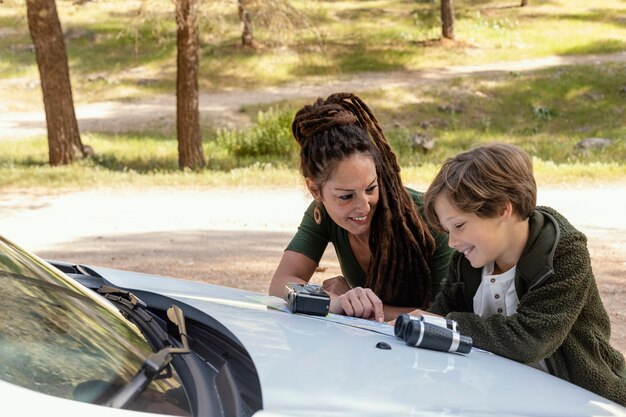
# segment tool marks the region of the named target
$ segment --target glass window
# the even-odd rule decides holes
[[[46,394],[93,403],[101,403],[136,374],[146,357],[152,353],[150,346],[135,326],[130,325],[109,303],[96,301],[89,291],[83,292],[70,283],[60,286],[56,282],[65,280],[58,276],[46,277],[46,265],[37,266],[37,259],[26,256],[12,256],[17,250],[6,252],[7,243],[0,241],[0,282],[3,292],[0,310],[0,379],[24,387]],[[172,377],[153,381],[146,391],[127,408],[144,411],[188,416],[188,404],[178,376],[174,371]]]

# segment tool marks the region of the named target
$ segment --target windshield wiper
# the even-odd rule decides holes
[[[133,379],[115,394],[103,405],[116,408],[122,408],[135,398],[154,380],[158,377],[176,355],[185,354],[190,352],[188,338],[186,331],[185,320],[183,311],[177,305],[173,305],[167,309],[167,316],[170,321],[177,325],[182,345],[182,348],[168,347],[164,348],[151,355],[143,362],[142,366]]]

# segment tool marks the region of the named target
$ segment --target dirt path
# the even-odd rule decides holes
[[[300,83],[292,83],[278,87],[271,87],[248,91],[229,91],[214,93],[201,93],[199,100],[201,118],[217,127],[236,127],[249,122],[249,118],[238,110],[244,105],[266,104],[289,99],[313,99],[341,91],[354,92],[402,87],[428,83],[440,82],[467,75],[496,78],[514,72],[528,72],[547,68],[586,64],[600,64],[610,62],[626,62],[626,51],[612,54],[595,55],[556,56],[474,66],[463,66],[427,69],[416,71],[402,71],[378,73],[365,73],[331,79],[310,80]],[[106,132],[113,133],[152,130],[156,128],[171,129],[175,124],[175,95],[160,95],[141,100],[127,101],[110,101],[91,103],[76,103],[76,112],[81,132]],[[26,137],[45,133],[45,117],[42,108],[18,112],[4,111],[0,101],[0,139]],[[4,90],[14,90],[22,85],[36,83],[38,80],[0,80],[0,98]]]
[[[103,190],[56,195],[36,195],[23,192],[6,193],[0,201],[0,233],[45,258],[70,261],[152,273],[265,292],[282,253],[299,223],[302,214],[309,202],[309,196],[301,189],[266,190],[242,189],[218,190],[213,189],[201,191],[179,190]],[[571,222],[588,236],[593,266],[598,285],[613,326],[612,343],[626,355],[626,219],[623,215],[626,204],[622,199],[626,194],[626,183],[603,187],[587,188],[574,187],[566,189],[544,188],[539,190],[539,203],[552,206],[567,216]],[[336,258],[329,248],[314,279],[317,282],[340,273]]]

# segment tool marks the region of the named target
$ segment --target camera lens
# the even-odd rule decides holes
[[[408,325],[411,321],[411,319],[409,315],[403,313],[398,316],[395,321],[394,328],[394,332],[395,336],[403,339],[404,337],[405,330]]]
[[[406,327],[404,335],[404,340],[407,345],[415,346],[433,350],[463,353],[469,353],[472,346],[472,339],[457,332],[425,322],[417,320],[411,320]]]

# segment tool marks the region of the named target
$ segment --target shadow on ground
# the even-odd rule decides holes
[[[281,232],[210,231],[197,231],[158,232],[109,236],[102,236],[65,243],[37,253],[42,258],[94,265],[188,279],[265,293],[284,250],[292,237],[292,233]],[[340,274],[334,251],[330,246],[313,281],[320,281],[325,278]]]

